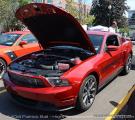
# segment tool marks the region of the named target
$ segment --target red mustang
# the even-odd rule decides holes
[[[128,41],[117,34],[108,32],[90,31],[86,33],[78,22],[68,13],[54,6],[45,4],[36,3],[32,3],[25,6],[19,9],[16,14],[17,18],[23,22],[31,31],[38,39],[40,44],[45,50],[33,53],[17,59],[9,65],[7,72],[3,76],[4,83],[7,90],[9,92],[16,102],[29,107],[47,110],[63,110],[74,107],[78,108],[80,111],[84,111],[88,109],[92,104],[95,98],[96,92],[113,78],[121,72],[121,71],[125,74],[129,73],[131,68],[132,50],[132,46],[131,41]]]
[[[40,50],[41,50],[41,49],[38,43],[36,38],[32,35],[30,31],[13,31],[15,32],[10,32],[4,33],[0,35],[0,78],[6,69],[6,66],[10,63],[15,59],[18,57],[22,56],[26,54]]]

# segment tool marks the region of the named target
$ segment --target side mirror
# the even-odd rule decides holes
[[[107,45],[107,51],[117,51],[118,50],[118,46],[109,45],[108,47]]]
[[[27,41],[22,41],[18,44],[21,46],[28,44],[27,43]]]

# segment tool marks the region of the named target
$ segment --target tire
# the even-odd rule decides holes
[[[125,75],[129,73],[131,69],[132,59],[132,57],[130,53],[128,57],[128,58],[122,72],[123,75]]]
[[[97,91],[97,81],[95,76],[93,75],[89,75],[83,82],[80,89],[77,100],[76,107],[77,110],[82,112],[88,110],[90,108],[94,101]]]
[[[2,59],[0,59],[0,77],[1,79],[3,75],[6,70],[7,65],[5,61]]]

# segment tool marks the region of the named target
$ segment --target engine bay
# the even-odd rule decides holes
[[[67,49],[63,48],[63,51],[61,47],[59,48],[54,48],[48,49],[44,51],[39,52],[30,54],[23,57],[19,59],[18,59],[12,63],[9,67],[10,70],[14,70],[19,72],[19,71],[24,73],[28,73],[34,75],[41,75],[47,77],[57,77],[61,76],[64,72],[68,71],[68,70],[76,65],[81,63],[84,59],[84,58],[88,58],[89,55],[90,57],[90,53],[89,53],[82,51],[77,50],[74,48]],[[69,55],[66,55],[67,54]]]

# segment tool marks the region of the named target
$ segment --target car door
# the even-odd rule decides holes
[[[112,59],[112,64],[111,62],[113,69],[112,67],[113,70],[111,71],[117,71],[120,67],[121,69],[121,64],[123,60],[122,51],[121,43],[120,42],[117,35],[112,35],[108,37],[106,42],[106,46],[114,46],[118,47],[118,49],[113,51],[114,50],[110,51],[106,51],[108,52],[108,55],[109,53]]]
[[[106,82],[107,82],[108,79],[110,79],[116,75],[121,67],[121,63],[123,58],[122,57],[122,52],[120,43],[118,39],[118,36],[114,34],[115,35],[110,35],[108,36],[104,45],[104,51],[102,55],[102,61],[100,65],[100,71],[102,78],[102,84]],[[119,48],[116,50],[112,51],[108,51],[107,47],[109,46],[116,46]]]
[[[41,50],[41,48],[38,43],[36,38],[31,34],[28,34],[23,36],[18,44],[15,49],[15,53],[19,58],[19,56],[23,56],[23,55],[31,53],[37,51]],[[26,44],[20,45],[20,44],[23,40],[24,42],[25,40]]]

